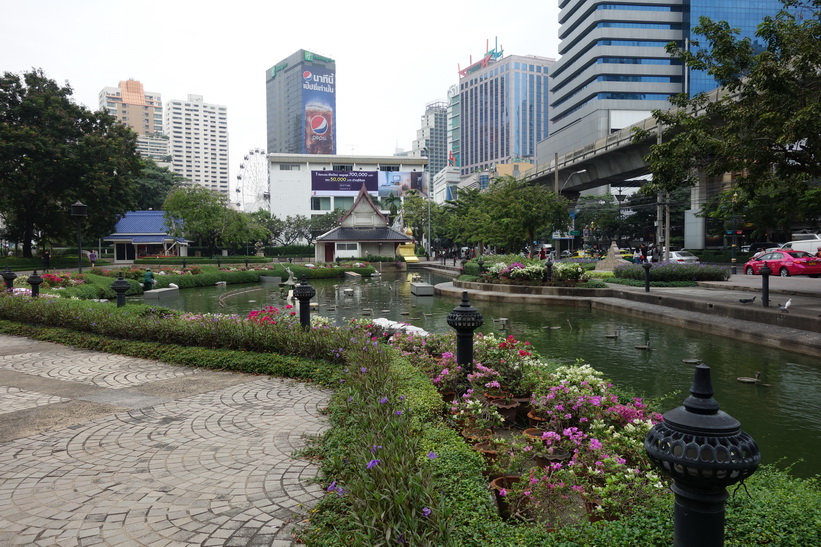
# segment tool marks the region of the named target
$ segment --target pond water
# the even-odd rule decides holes
[[[693,377],[693,366],[684,363],[684,359],[698,359],[710,366],[715,396],[723,409],[741,422],[742,428],[753,436],[761,448],[763,462],[784,465],[796,462],[792,470],[801,477],[821,473],[821,462],[817,456],[821,451],[821,365],[814,358],[599,310],[563,306],[514,304],[473,301],[473,305],[483,314],[485,323],[478,331],[513,335],[518,339],[530,341],[543,357],[569,363],[581,358],[619,385],[647,397],[665,397],[661,408],[666,410],[680,405],[688,394]],[[319,303],[317,313],[340,322],[355,317],[383,317],[412,324],[431,332],[448,332],[446,317],[460,301],[449,296],[417,297],[410,293],[410,274],[402,273],[358,281],[311,280],[318,295],[311,301]],[[201,313],[237,313],[244,316],[248,311],[270,305],[285,306],[285,296],[277,286],[256,284],[180,291],[179,297],[160,300],[161,305]],[[753,375],[760,370],[765,386],[737,382],[736,377]],[[434,284],[451,280],[430,272],[421,271],[422,281]],[[634,347],[649,342],[650,351],[641,351]],[[618,338],[605,337],[617,332]]]

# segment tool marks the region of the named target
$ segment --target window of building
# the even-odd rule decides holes
[[[352,208],[355,198],[352,196],[338,196],[334,198],[334,209],[341,209],[348,210]]]
[[[358,244],[356,243],[337,243],[336,246],[337,251],[356,251],[358,248]]]
[[[398,171],[400,170],[399,165],[380,165],[379,170],[379,171],[388,172]]]
[[[332,169],[332,170],[337,171],[353,171],[353,165],[351,164],[333,164]]]
[[[311,197],[311,210],[327,211],[331,211],[331,197],[330,196],[326,197]]]
[[[301,166],[298,164],[280,164],[279,170],[283,171],[299,171]]]

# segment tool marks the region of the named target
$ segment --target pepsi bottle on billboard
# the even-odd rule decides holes
[[[326,103],[312,102],[305,105],[305,123],[304,127],[305,141],[305,153],[310,154],[334,154],[333,108]]]

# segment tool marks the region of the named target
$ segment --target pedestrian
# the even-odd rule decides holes
[[[48,250],[44,250],[42,257],[43,269],[43,273],[47,272],[50,268],[50,253]]]
[[[150,268],[146,270],[143,279],[143,287],[144,291],[152,290],[153,286],[156,281],[152,272]]]
[[[95,267],[95,264],[97,260],[98,256],[97,251],[93,250],[89,253],[88,257],[92,268]]]
[[[642,263],[641,254],[639,248],[634,249],[633,258],[633,263],[638,265]]]
[[[821,258],[821,246],[817,247],[817,252],[814,257]]]
[[[658,247],[654,246],[651,252],[651,258],[652,262],[659,262],[659,252]]]
[[[646,246],[643,242],[640,246],[639,250],[641,257],[641,263],[643,263],[647,262],[647,248]]]
[[[546,250],[543,246],[540,250],[539,255],[540,260],[544,261],[546,258]]]

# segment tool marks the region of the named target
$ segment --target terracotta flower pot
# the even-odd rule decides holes
[[[523,434],[524,436],[533,441],[542,442],[542,436],[545,430],[535,427],[524,429]]]
[[[516,400],[495,399],[490,401],[493,404],[504,419],[505,423],[511,425],[515,423],[519,404]]]
[[[475,444],[490,441],[493,436],[493,431],[490,429],[472,428],[468,428],[461,431],[462,436],[469,442]]]
[[[571,453],[565,450],[563,451],[557,451],[553,453],[542,453],[535,456],[533,458],[537,465],[544,468],[548,467],[553,463],[566,461],[570,459]]]
[[[520,481],[520,477],[516,476],[501,476],[492,480],[490,484],[495,496],[500,515],[504,519],[509,519],[511,516],[511,499],[508,492],[512,486]]]
[[[533,410],[528,412],[527,416],[529,420],[529,425],[532,427],[541,427],[543,428],[547,421],[547,418],[539,416]]]
[[[484,456],[487,463],[491,464],[495,461],[498,456],[498,452],[492,442],[488,441],[484,441],[474,445],[474,449],[481,453]]]

